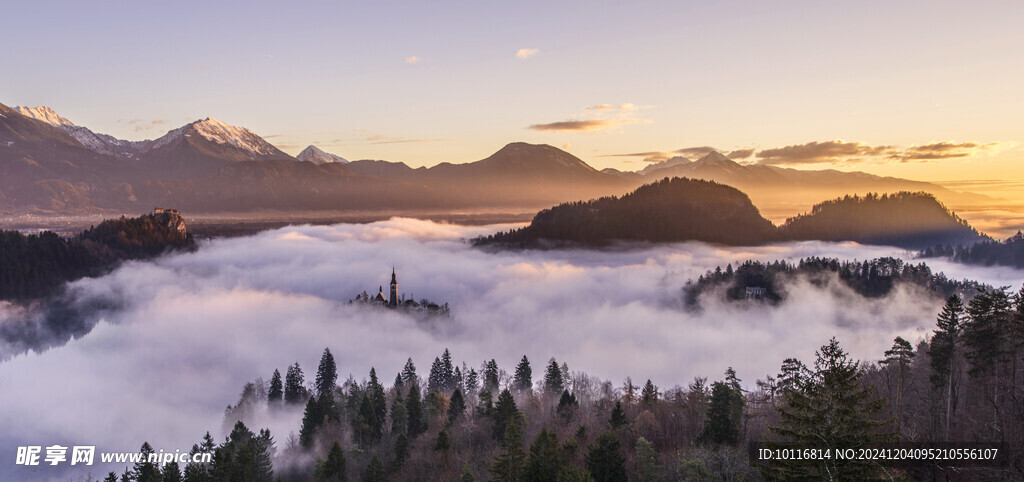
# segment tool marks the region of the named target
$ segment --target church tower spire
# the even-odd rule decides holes
[[[397,293],[397,285],[396,272],[394,266],[393,267],[392,277],[390,285],[390,293],[389,306],[393,307],[397,307],[398,302]]]

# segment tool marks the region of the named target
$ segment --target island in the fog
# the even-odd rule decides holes
[[[622,197],[611,196],[584,202],[565,203],[539,212],[528,226],[475,239],[474,245],[519,248],[561,247],[574,245],[603,246],[619,241],[666,242],[696,241],[729,245],[758,245],[774,242],[815,240],[830,241],[852,241],[864,244],[887,245],[910,249],[923,249],[937,245],[966,246],[988,238],[977,231],[929,194],[922,192],[901,192],[886,194],[850,195],[816,204],[810,212],[789,219],[778,228],[762,216],[746,194],[732,187],[709,181],[684,178],[667,178],[641,187]]]

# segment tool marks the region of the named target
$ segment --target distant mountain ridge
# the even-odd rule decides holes
[[[957,194],[931,184],[839,171],[802,171],[755,165],[740,165],[715,151],[694,162],[679,156],[632,174],[608,169],[600,172],[579,158],[552,146],[513,142],[480,161],[413,168],[401,162],[362,160],[352,162],[311,145],[294,158],[248,129],[210,118],[190,122],[154,140],[129,141],[90,131],[45,106],[11,108],[0,106],[0,213],[59,213],[144,212],[156,205],[176,205],[195,213],[264,209],[290,210],[499,209],[518,212],[535,210],[558,203],[624,194],[643,184],[671,175],[716,181],[742,189],[758,206],[767,201],[791,202],[795,188],[812,192],[815,201],[849,193],[876,191],[923,190],[948,198]]]
[[[960,202],[969,203],[987,200],[984,196],[968,193],[955,192],[932,183],[889,177],[878,176],[862,172],[846,172],[835,170],[803,170],[758,164],[741,164],[720,153],[712,151],[696,161],[677,156],[666,161],[649,165],[639,171],[633,172],[605,169],[606,173],[639,183],[647,183],[666,177],[683,177],[709,180],[733,186],[744,191],[758,204],[787,204],[799,197],[802,203],[810,203],[822,199],[849,194],[874,192],[925,191],[942,198],[947,202]]]

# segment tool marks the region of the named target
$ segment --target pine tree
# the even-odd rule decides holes
[[[398,472],[402,468],[409,453],[409,439],[405,433],[400,433],[396,440],[394,450],[394,459],[392,467],[392,472]]]
[[[776,384],[775,388],[776,392],[784,394],[788,390],[796,388],[799,380],[803,376],[807,375],[808,371],[806,366],[801,362],[794,358],[788,358],[783,361],[780,372],[776,378]]]
[[[906,374],[908,373],[910,364],[915,355],[914,349],[910,343],[901,337],[897,336],[894,340],[892,348],[884,352],[885,359],[880,362],[883,366],[891,367],[895,367],[896,373],[896,383],[895,412],[897,424],[897,430],[900,431],[901,423],[901,408],[902,394],[905,383]]]
[[[627,425],[628,421],[627,422],[626,416],[624,410],[620,401],[616,401],[616,403],[611,413],[609,421],[610,426],[613,430]]]
[[[360,444],[369,444],[374,438],[373,433],[372,420],[374,416],[371,402],[367,393],[363,392],[356,416],[351,419],[355,440]]]
[[[654,449],[652,443],[643,437],[639,437],[636,442],[635,452],[635,456],[637,467],[636,480],[642,482],[651,482],[659,480],[659,475],[662,471],[662,467],[657,464],[658,460],[658,454]]]
[[[528,359],[525,354],[516,368],[513,380],[513,385],[517,391],[521,393],[532,389],[532,370]]]
[[[641,393],[641,405],[648,409],[654,406],[658,399],[658,392],[657,387],[653,385],[652,381],[648,379]]]
[[[435,451],[440,452],[445,455],[451,447],[450,438],[445,430],[441,430],[436,437],[435,442],[433,449]]]
[[[384,425],[387,411],[387,404],[384,387],[379,382],[375,373],[375,369],[371,366],[370,379],[367,385],[366,392],[370,406],[370,425],[373,439],[378,440],[383,434]]]
[[[256,475],[256,480],[263,482],[270,482],[273,478],[273,471],[272,460],[276,453],[276,448],[269,429],[261,429],[259,435],[251,439],[249,444],[254,455],[254,467]]]
[[[725,382],[714,382],[712,386],[711,395],[708,407],[707,415],[703,430],[700,437],[700,442],[716,445],[737,445],[739,438],[740,420],[736,419],[734,407],[736,400],[734,389]]]
[[[578,404],[576,397],[567,390],[563,390],[557,406],[556,412],[563,423],[569,423],[575,414]]]
[[[544,390],[546,395],[550,397],[555,397],[560,395],[565,389],[561,370],[558,364],[554,358],[551,358],[547,367],[544,380]]]
[[[466,404],[460,388],[456,388],[450,400],[448,412],[448,423],[451,424],[455,422],[466,410]]]
[[[403,388],[404,384],[400,371],[396,376],[396,377],[393,383],[393,388],[397,391],[401,392]]]
[[[418,382],[418,377],[417,377],[415,364],[409,357],[401,373],[401,377],[404,385]]]
[[[186,466],[184,472],[184,480],[191,482],[206,482],[211,480],[208,463],[194,462],[189,462]],[[193,445],[189,453],[193,456],[199,453],[213,453],[215,449],[216,444],[210,433],[206,432],[201,443]]]
[[[415,383],[411,386],[407,395],[405,404],[407,413],[407,431],[410,438],[414,438],[427,430],[427,421],[424,416],[419,387]]]
[[[998,361],[1004,357],[1006,350],[1003,334],[1011,324],[1012,315],[1010,299],[1004,288],[988,291],[982,290],[969,303],[967,309],[970,318],[963,328],[963,339],[967,348],[966,356],[971,365],[970,373],[975,376],[991,375]]]
[[[175,461],[171,461],[163,466],[162,475],[161,482],[182,482],[182,475],[179,464]]]
[[[285,379],[284,396],[284,400],[286,404],[293,404],[302,403],[307,398],[307,392],[304,383],[304,376],[298,362],[288,368]]]
[[[343,481],[347,480],[346,467],[346,460],[343,452],[338,442],[336,440],[332,445],[326,460],[318,460],[316,466],[315,475],[317,480],[326,481]]]
[[[496,440],[501,440],[506,431],[507,426],[520,415],[514,399],[510,391],[507,388],[500,393],[493,411],[493,427],[492,434]]]
[[[303,416],[302,423],[299,435],[300,444],[303,448],[308,449],[312,447],[313,435],[316,430],[320,425],[324,416],[316,396],[311,396],[307,401]]]
[[[621,452],[620,443],[614,433],[606,432],[599,436],[591,446],[586,457],[586,466],[595,482],[618,482],[627,480],[625,464],[625,459]]]
[[[476,482],[476,478],[471,471],[468,463],[463,465],[462,473],[460,477],[459,482]]]
[[[885,404],[884,400],[874,399],[870,389],[861,386],[859,362],[850,360],[833,337],[829,343],[816,352],[814,371],[798,379],[795,388],[785,393],[785,403],[778,407],[779,423],[768,428],[782,441],[828,450],[834,453],[838,449],[862,448],[874,443],[891,440],[892,434],[882,432],[881,428],[889,423],[879,419]],[[870,460],[844,459],[834,457],[813,463],[784,460],[776,461],[765,468],[767,479],[787,479],[872,480],[882,476],[876,463]]]
[[[435,357],[435,359],[431,366],[431,367],[428,377],[427,394],[443,390],[443,365],[439,357]]]
[[[316,377],[315,386],[318,396],[323,396],[323,394],[334,391],[337,379],[337,367],[333,356],[328,348],[325,348],[321,358]]]
[[[482,390],[478,395],[478,403],[476,410],[477,415],[484,417],[490,417],[493,413],[494,407],[492,393],[488,390]]]
[[[400,396],[396,396],[392,402],[390,411],[391,417],[391,434],[406,434],[408,425],[408,416],[404,401],[404,399]]]
[[[467,394],[471,395],[477,392],[479,388],[479,376],[475,369],[470,368],[466,376],[465,381],[465,388]]]
[[[556,482],[558,474],[565,462],[562,450],[555,433],[542,429],[531,445],[524,472],[524,480],[542,482]]]
[[[483,389],[489,391],[493,394],[499,387],[499,370],[496,361],[493,359],[484,364],[483,370]]]
[[[140,461],[135,463],[133,469],[135,476],[135,480],[141,482],[160,482],[161,476],[160,470],[156,463],[149,461],[149,456],[155,452],[148,442],[144,442],[139,451],[142,456]]]
[[[501,446],[501,451],[490,468],[494,481],[511,482],[525,480],[523,476],[526,460],[526,454],[522,446],[523,419],[517,411],[505,426]],[[506,389],[499,398],[499,404],[503,395],[509,391]]]
[[[454,371],[454,367],[449,350],[446,347],[441,359],[441,364],[440,389],[446,394],[452,391],[455,387],[456,378]]]
[[[957,383],[956,370],[957,348],[959,344],[965,310],[962,300],[958,295],[954,294],[947,299],[945,304],[937,319],[937,327],[929,345],[928,354],[931,360],[932,375],[930,379],[933,389],[945,391],[945,422],[944,426],[945,440],[949,440],[950,424],[955,406]]]
[[[364,482],[386,482],[386,475],[382,464],[378,456],[375,453],[363,474],[361,480]]]
[[[462,371],[460,367],[456,366],[455,365],[452,383],[450,388],[453,390],[456,389],[460,389],[465,390],[464,386],[465,378]]]
[[[268,404],[271,406],[279,405],[283,400],[283,387],[281,375],[279,370],[275,369],[270,381],[268,396]]]

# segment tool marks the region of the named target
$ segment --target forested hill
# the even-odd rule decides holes
[[[172,249],[190,249],[195,246],[192,237],[187,231],[183,218],[175,211],[148,214],[135,218],[107,220],[71,239],[64,239],[50,231],[28,235],[15,231],[0,231],[0,300],[24,301],[54,294],[63,283],[84,277],[102,274],[122,260],[153,257]]]
[[[932,195],[925,193],[898,192],[893,194],[869,194],[863,197],[849,196],[828,201],[815,205],[811,212],[788,219],[779,229],[782,238],[789,240],[854,241],[863,244],[890,245],[913,249],[922,249],[936,245],[969,245],[986,238],[936,200]]]
[[[942,273],[933,273],[925,263],[913,264],[889,257],[861,261],[843,261],[833,258],[810,257],[801,259],[796,263],[779,260],[773,262],[745,261],[734,268],[731,264],[723,268],[719,267],[687,283],[683,290],[685,306],[689,309],[699,308],[700,296],[706,293],[720,293],[727,302],[747,299],[775,303],[787,298],[787,284],[800,277],[818,287],[837,282],[866,298],[877,298],[887,296],[899,283],[915,285],[943,298],[956,294],[970,299],[983,290],[992,288],[975,281],[949,279]],[[748,293],[748,288],[764,288],[763,292]]]
[[[529,226],[475,240],[476,245],[498,244],[514,247],[536,246],[540,240],[549,240],[587,245],[604,245],[614,240],[666,242],[691,240],[732,245],[760,244],[775,239],[775,228],[771,222],[761,216],[746,194],[734,188],[709,181],[680,178],[665,179],[646,185],[622,197],[607,197],[585,202],[566,203],[539,212]]]
[[[854,195],[823,202],[814,206],[811,212],[791,218],[778,228],[761,216],[746,194],[732,187],[709,181],[680,178],[665,178],[624,196],[562,204],[539,212],[529,226],[476,239],[474,245],[497,245],[510,248],[541,247],[576,245],[602,246],[616,240],[656,242],[698,241],[731,245],[757,245],[777,241],[852,241],[864,244],[887,245],[911,249],[922,249],[936,245],[969,246],[986,238],[927,193],[900,192],[891,194],[869,194],[863,197]]]
[[[947,257],[962,263],[983,265],[987,266],[1000,265],[1024,269],[1024,233],[1018,231],[1016,235],[1010,237],[1003,241],[987,240],[966,246],[938,245],[926,249],[921,253],[923,257]]]

